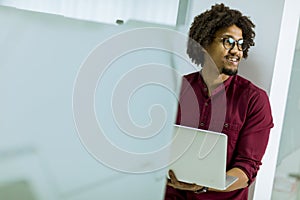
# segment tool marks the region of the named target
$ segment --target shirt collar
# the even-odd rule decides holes
[[[230,84],[234,76],[229,76],[229,78],[222,83],[224,84],[220,84],[212,93],[212,96],[227,88]],[[203,91],[207,93],[207,85],[206,85],[202,76],[202,74],[200,70],[199,73],[198,79],[197,81],[202,90]]]

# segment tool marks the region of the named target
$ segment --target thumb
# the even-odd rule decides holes
[[[173,170],[169,170],[169,176],[171,180],[175,180],[178,181],[176,176],[175,175],[174,171]]]

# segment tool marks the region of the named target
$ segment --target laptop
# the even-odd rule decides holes
[[[239,178],[226,175],[227,138],[226,134],[205,130],[178,125],[174,125],[174,135],[171,147],[171,162],[169,169],[173,170],[178,180],[189,183],[195,183],[199,185],[221,190],[224,190],[234,183]]]

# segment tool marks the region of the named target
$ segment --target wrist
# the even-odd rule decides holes
[[[204,193],[208,191],[208,187],[202,187],[202,188],[195,191],[193,191],[197,194]]]

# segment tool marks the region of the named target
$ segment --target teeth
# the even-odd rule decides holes
[[[228,60],[234,62],[238,61],[238,59],[236,58],[228,58]]]

